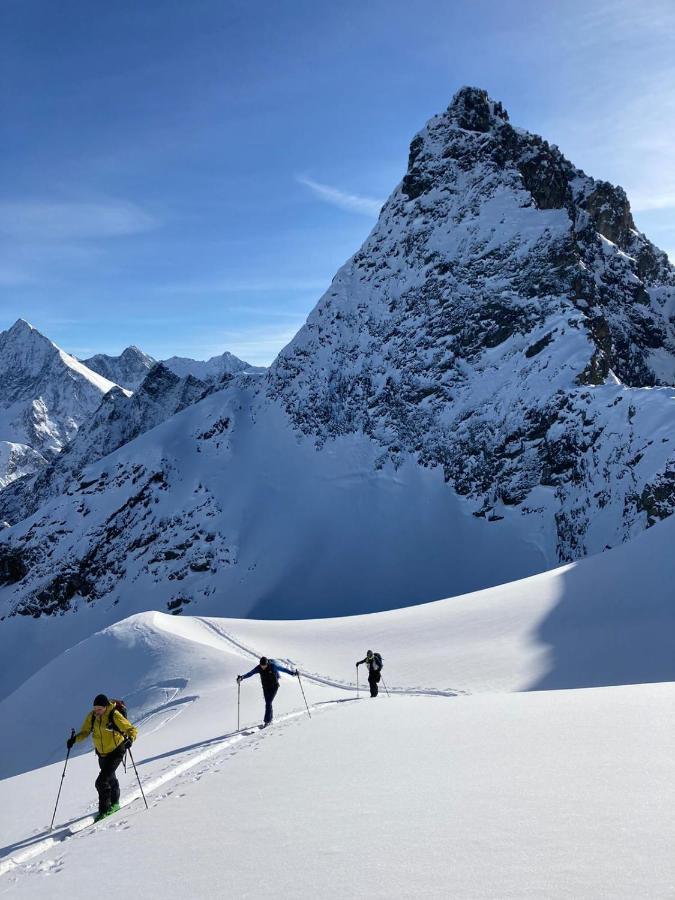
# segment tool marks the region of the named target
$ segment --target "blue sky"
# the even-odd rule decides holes
[[[590,174],[625,186],[639,227],[675,260],[675,5],[670,0],[557,2],[462,0],[443,2],[284,0],[260,3],[219,0],[121,0],[107,5],[76,0],[3,0],[0,12],[0,96],[3,131],[0,189],[0,329],[23,316],[69,351],[85,356],[95,352],[117,353],[132,342],[158,358],[176,354],[205,358],[227,349],[250,362],[266,364],[296,332],[338,268],[356,250],[374,224],[377,208],[403,175],[411,136],[466,83],[484,87],[507,108],[514,123],[544,135]]]

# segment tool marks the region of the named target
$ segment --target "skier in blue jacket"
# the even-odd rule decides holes
[[[261,679],[265,702],[264,726],[269,725],[273,719],[273,709],[272,704],[279,687],[279,673],[283,672],[295,677],[299,676],[298,670],[291,670],[282,666],[276,661],[263,656],[260,659],[259,664],[252,669],[247,674],[237,676],[237,682],[239,683],[255,674],[259,674]]]

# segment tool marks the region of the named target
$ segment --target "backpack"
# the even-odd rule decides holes
[[[125,702],[120,699],[111,699],[113,706],[108,715],[108,719],[107,730],[114,731],[121,733],[114,721],[114,715],[115,711],[119,712],[124,718],[127,718],[127,708]],[[95,717],[96,716],[92,715],[91,733],[94,727]]]
[[[373,659],[372,668],[376,671],[382,670],[383,666],[383,662],[382,657],[379,653],[375,652],[373,655]]]
[[[280,682],[279,679],[280,678],[279,673],[277,669],[277,665],[276,661],[272,659],[268,659],[268,666],[267,671],[265,674],[267,677],[267,684],[274,684],[278,687]],[[261,677],[263,674],[261,670]]]

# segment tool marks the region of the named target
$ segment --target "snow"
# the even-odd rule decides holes
[[[118,386],[112,382],[89,369],[74,357],[62,350],[59,350],[59,355],[62,362],[69,368],[84,378],[98,389],[103,394]],[[122,389],[127,396],[131,396],[132,392],[124,389]]]
[[[52,898],[89,896],[101,886],[97,860],[119,859],[138,896],[258,897],[263,883],[282,896],[339,898],[353,895],[478,898],[674,897],[675,871],[672,854],[675,759],[674,554],[675,520],[669,519],[615,550],[523,580],[447,600],[367,615],[315,620],[271,621],[143,612],[91,634],[109,614],[95,605],[51,619],[3,621],[3,636],[22,648],[16,667],[32,659],[33,673],[0,703],[0,720],[11,725],[11,739],[0,742],[0,808],[11,811],[0,823],[0,896]],[[78,728],[98,691],[125,698],[141,734],[133,750],[151,810],[145,811],[132,768],[120,776],[124,809],[100,825],[90,828],[97,766],[89,745],[78,743],[69,762],[53,834],[47,831],[63,769],[64,741],[71,727]],[[283,676],[271,729],[257,731],[264,705],[258,678],[241,684],[241,727],[237,733],[237,675],[247,671],[262,653],[300,668],[311,720],[295,679]],[[383,653],[386,688],[375,701],[365,696],[363,667],[358,701],[355,663],[369,647]],[[69,648],[49,659],[58,643]]]
[[[261,880],[281,896],[338,898],[363,893],[376,897],[672,897],[675,873],[671,850],[675,733],[671,728],[675,683],[509,694],[496,674],[484,694],[458,693],[481,663],[488,667],[500,640],[499,615],[483,634],[479,656],[456,660],[461,634],[442,656],[434,652],[453,631],[443,626],[443,611],[456,600],[399,612],[318,623],[282,623],[204,620],[147,613],[124,621],[70,649],[0,705],[0,716],[20,726],[4,749],[0,804],[13,815],[4,818],[0,834],[0,896],[66,898],[89,896],[101,883],[96,858],[121,860],[138,896],[259,897]],[[124,694],[141,733],[133,751],[151,808],[144,810],[132,769],[120,774],[124,810],[99,826],[69,836],[93,806],[94,755],[81,743],[69,762],[53,834],[47,830],[63,767],[63,743],[71,724],[78,727],[96,691]],[[262,732],[249,728],[262,714],[262,692],[256,678],[241,684],[241,733],[236,733],[236,674],[248,670],[259,652],[291,655],[297,646],[312,665],[301,667],[311,720],[295,680],[284,676],[275,705],[276,724]],[[354,660],[363,656],[366,643],[384,654],[384,677],[392,695],[356,700]],[[396,640],[392,618],[406,612],[406,621]],[[509,612],[495,599],[502,611],[501,630],[509,631]],[[38,755],[49,752],[55,761],[39,769]],[[40,716],[40,740],[34,737],[36,710]]]
[[[0,333],[0,441],[23,445],[39,455],[59,452],[72,438],[81,424],[95,411],[103,396],[115,386],[63,351],[28,323],[20,319],[9,329]],[[6,455],[0,465],[0,485],[4,486],[12,480],[11,472],[17,461],[16,450],[11,459]],[[38,459],[22,450],[23,461],[30,461],[33,472],[37,467]]]
[[[26,475],[32,474],[40,470],[47,462],[42,455],[27,445],[8,441],[0,441],[0,490],[13,481]]]
[[[174,356],[162,361],[164,365],[175,374],[182,378],[191,375],[201,380],[219,380],[226,374],[235,374],[241,372],[259,373],[265,371],[263,367],[252,366],[227,351],[220,355],[212,357],[207,360],[196,360],[189,358]]]

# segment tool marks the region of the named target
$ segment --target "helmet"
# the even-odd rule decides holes
[[[373,654],[372,650],[367,650],[366,656],[369,658],[373,656]]]

